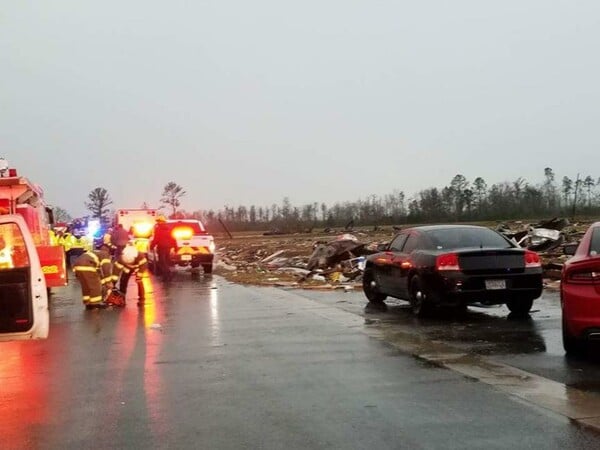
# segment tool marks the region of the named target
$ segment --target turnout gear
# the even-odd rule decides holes
[[[119,291],[125,298],[129,280],[132,274],[135,274],[139,300],[137,305],[143,305],[145,300],[144,278],[148,278],[148,263],[145,255],[138,252],[134,246],[128,245],[123,250],[119,257],[113,265],[112,280],[115,286],[119,280]]]
[[[103,249],[94,251],[87,251],[79,256],[74,263],[73,270],[81,285],[83,302],[86,307],[105,307],[106,305],[103,300],[103,288],[112,289],[112,274],[111,276],[112,266],[110,256],[106,250]]]

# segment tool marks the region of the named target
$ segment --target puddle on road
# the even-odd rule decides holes
[[[541,331],[533,318],[518,319],[506,314],[502,315],[489,315],[487,308],[484,313],[473,309],[462,315],[450,310],[441,309],[428,318],[417,318],[412,315],[408,306],[399,304],[389,304],[386,312],[368,313],[369,322],[378,323],[382,326],[393,327],[408,334],[416,334],[421,341],[445,342],[453,346],[481,355],[518,353],[525,354],[546,352],[546,341]]]

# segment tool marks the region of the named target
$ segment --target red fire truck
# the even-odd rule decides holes
[[[33,238],[48,288],[67,285],[67,273],[65,255],[63,247],[51,241],[50,236],[51,225],[53,221],[52,210],[45,204],[41,187],[30,182],[27,178],[18,175],[17,170],[9,167],[5,160],[0,157],[0,214],[20,214],[24,219]]]

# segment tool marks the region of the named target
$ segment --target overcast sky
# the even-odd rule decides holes
[[[409,197],[424,188],[445,186],[459,172],[470,181],[481,175],[489,185],[522,177],[535,184],[542,181],[544,167],[551,167],[557,176],[600,175],[600,2],[596,0],[426,0],[420,1],[286,0],[160,0],[46,0],[30,1],[0,0],[0,154],[45,190],[48,201],[78,217],[86,213],[84,204],[90,191],[98,186],[107,188],[116,208],[138,207],[145,201],[156,207],[165,183],[175,181],[188,191],[182,206],[188,210],[271,204],[288,196],[293,204],[345,201],[402,190]]]

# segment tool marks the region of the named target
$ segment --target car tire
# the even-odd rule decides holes
[[[525,297],[519,297],[513,298],[508,300],[506,304],[511,313],[517,316],[524,316],[528,315],[532,307],[534,299]]]
[[[379,291],[376,286],[373,270],[372,268],[368,268],[364,270],[363,279],[363,291],[369,302],[376,303],[381,303],[388,297]]]
[[[425,317],[430,313],[431,307],[431,302],[421,279],[417,274],[410,279],[409,289],[411,310],[414,315],[418,317]]]
[[[212,274],[213,269],[213,265],[211,264],[203,264],[202,266],[205,274]]]
[[[577,355],[581,355],[583,348],[583,343],[578,339],[574,336],[570,334],[567,328],[564,318],[563,317],[562,324],[562,337],[563,347],[566,354],[570,356]]]

